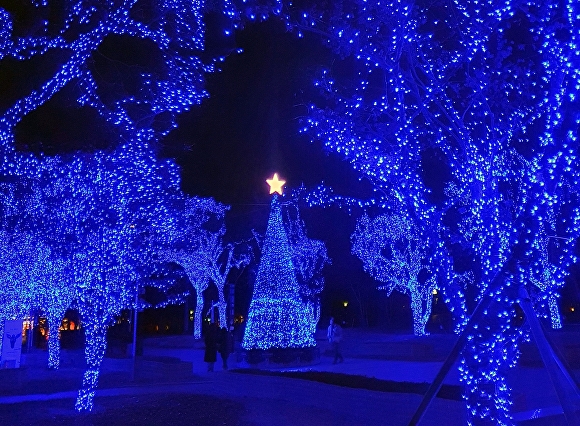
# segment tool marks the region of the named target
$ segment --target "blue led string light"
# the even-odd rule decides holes
[[[203,293],[208,287],[212,278],[220,284],[228,277],[222,277],[218,261],[222,248],[222,237],[225,232],[225,225],[221,225],[216,231],[207,225],[210,220],[222,222],[229,207],[210,198],[206,199],[195,197],[185,197],[173,206],[172,215],[175,219],[166,236],[166,243],[159,253],[159,260],[167,262],[172,262],[181,266],[195,291],[196,299],[194,318],[194,338],[201,339],[202,316],[204,304]]]
[[[472,277],[467,281],[476,284],[475,299],[467,301],[469,306],[488,293],[495,300],[467,343],[461,368],[470,425],[483,419],[495,424],[511,424],[511,392],[505,378],[506,370],[517,362],[519,343],[527,336],[513,321],[519,286],[526,285],[539,315],[548,315],[554,328],[562,324],[556,304],[558,291],[576,258],[572,247],[580,234],[578,211],[578,100],[580,60],[577,45],[580,28],[577,2],[481,1],[467,1],[424,3],[354,1],[305,12],[296,27],[318,33],[339,58],[332,68],[322,69],[313,83],[323,96],[309,106],[302,131],[348,161],[377,190],[375,200],[358,203],[400,214],[422,230],[425,223],[436,226],[442,255],[431,265],[442,268],[444,290],[452,279],[460,283],[463,273],[456,277],[444,253],[452,246],[461,257],[471,259]],[[442,173],[449,174],[443,191],[430,183],[422,162],[426,152],[440,152]],[[489,289],[495,277],[509,265],[510,273],[499,288]],[[317,203],[333,202],[337,197],[321,189],[312,200]],[[452,291],[446,291],[446,301],[451,301]]]
[[[243,348],[248,350],[255,349],[265,350],[275,348],[296,348],[311,347],[316,345],[311,325],[311,317],[308,307],[302,300],[294,266],[292,262],[292,252],[286,231],[283,224],[281,208],[278,194],[274,194],[271,203],[271,209],[266,233],[262,248],[262,254],[249,309],[247,322],[242,342]]]

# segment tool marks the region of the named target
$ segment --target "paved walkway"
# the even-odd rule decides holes
[[[163,393],[212,395],[241,402],[246,409],[244,420],[253,425],[303,425],[308,424],[342,426],[351,425],[406,425],[423,397],[414,394],[381,392],[336,386],[305,380],[284,377],[241,374],[231,371],[222,371],[220,362],[216,363],[215,373],[208,373],[204,362],[202,344],[186,336],[146,340],[143,357],[138,367],[144,369],[139,374],[158,374],[154,380],[132,382],[128,379],[132,364],[130,359],[105,359],[97,398],[109,396]],[[408,336],[360,335],[348,329],[344,350],[345,362],[334,365],[323,338],[319,342],[322,354],[320,362],[306,370],[342,373],[347,375],[372,377],[383,380],[418,383],[432,382],[453,342],[453,336],[434,336],[421,340]],[[23,355],[24,369],[7,373],[20,377],[11,391],[0,390],[0,404],[15,404],[30,401],[70,399],[72,405],[82,376],[81,353],[69,353],[63,350],[63,367],[58,372],[50,371],[43,367],[47,352],[38,351]],[[519,413],[522,421],[538,408],[558,411],[557,400],[545,372],[540,368],[519,367],[513,372],[514,412]],[[423,420],[422,425],[462,425],[465,419],[464,404],[460,401],[435,398]],[[35,379],[39,383],[52,377],[65,378],[72,381],[69,389],[39,392],[34,387]],[[459,385],[457,369],[453,368],[445,380],[446,384]],[[7,376],[5,371],[0,371],[0,381]],[[172,363],[167,360],[181,360]]]

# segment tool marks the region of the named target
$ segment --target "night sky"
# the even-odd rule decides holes
[[[251,237],[251,229],[265,233],[270,208],[268,186],[265,181],[276,171],[287,182],[286,189],[296,188],[303,184],[310,189],[323,182],[340,194],[371,197],[371,188],[367,183],[359,181],[358,176],[347,163],[299,133],[300,119],[306,112],[305,102],[312,94],[312,79],[317,68],[333,59],[316,39],[301,39],[284,31],[283,25],[274,21],[252,25],[237,34],[236,44],[245,52],[228,57],[221,71],[209,77],[207,88],[211,96],[199,107],[181,117],[179,128],[170,134],[164,141],[164,155],[175,158],[182,168],[182,189],[191,195],[210,196],[232,207],[227,216],[228,237],[233,240]],[[347,211],[334,207],[303,209],[301,213],[306,224],[309,237],[323,240],[327,245],[333,264],[325,268],[326,288],[322,295],[324,315],[332,315],[343,309],[341,301],[353,299],[352,286],[360,286],[363,293],[371,291],[374,285],[372,278],[363,273],[361,262],[350,254],[350,235],[354,229],[357,211],[352,217]]]

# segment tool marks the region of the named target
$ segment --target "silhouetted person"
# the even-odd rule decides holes
[[[214,369],[214,365],[216,361],[217,357],[218,337],[219,339],[217,325],[216,323],[211,323],[206,331],[204,338],[205,345],[204,362],[208,362],[208,371],[213,373]]]
[[[220,330],[220,340],[219,351],[222,361],[223,369],[226,370],[228,369],[227,361],[229,356],[233,351],[233,336],[224,326]]]

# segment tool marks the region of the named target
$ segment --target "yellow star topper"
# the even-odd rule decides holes
[[[283,190],[282,186],[283,187],[286,182],[285,180],[279,180],[277,173],[274,173],[273,178],[271,179],[267,179],[266,181],[270,187],[270,194],[277,193],[281,195],[282,195]]]

